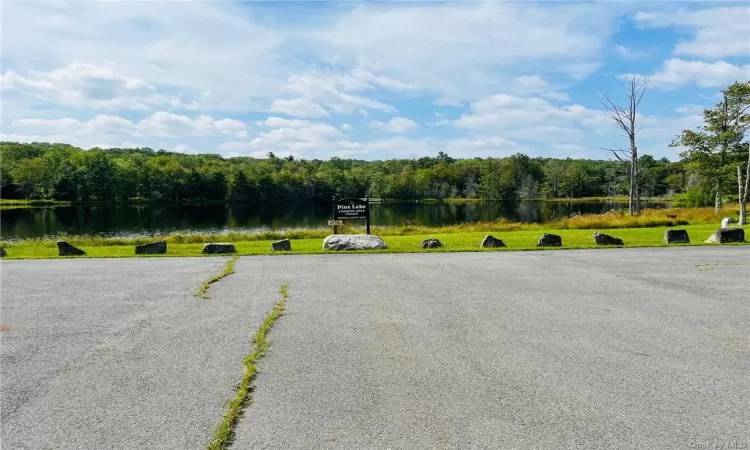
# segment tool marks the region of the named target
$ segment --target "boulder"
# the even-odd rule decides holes
[[[148,254],[167,254],[167,242],[162,240],[163,241],[159,241],[138,245],[135,246],[135,255]]]
[[[236,250],[233,244],[229,243],[209,243],[204,245],[202,252],[204,254],[221,254],[236,253]]]
[[[430,239],[423,240],[421,243],[421,247],[424,248],[438,248],[443,247],[443,245],[439,240],[434,238],[430,238]]]
[[[704,243],[728,243],[745,242],[745,238],[744,229],[739,227],[728,227],[719,229],[707,239]]]
[[[384,241],[378,236],[363,234],[349,235],[330,235],[325,238],[323,242],[323,250],[360,250],[383,249],[387,249],[388,248]]]
[[[664,235],[664,242],[668,244],[686,244],[690,243],[690,242],[687,230],[680,229],[678,230],[665,230]]]
[[[562,241],[561,236],[553,234],[548,233],[544,233],[540,239],[538,240],[537,247],[554,246],[558,247],[562,245]]]
[[[277,241],[271,243],[272,249],[274,251],[291,251],[291,243],[289,239],[285,239]]]
[[[598,245],[611,245],[622,246],[625,244],[621,238],[614,237],[603,233],[595,232],[593,235],[594,242]]]
[[[5,249],[1,247],[0,248],[0,257],[6,257],[7,255],[7,253]]]
[[[506,247],[506,244],[501,240],[490,235],[485,236],[480,245],[480,248],[495,248]]]
[[[727,228],[729,228],[729,224],[734,222],[732,218],[728,217],[727,217],[723,219],[721,223],[721,227],[722,229]]]
[[[86,255],[85,251],[82,250],[62,240],[57,240],[58,252],[58,256],[75,256]]]

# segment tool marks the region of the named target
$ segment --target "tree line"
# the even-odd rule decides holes
[[[458,198],[504,200],[547,198],[573,198],[624,195],[628,187],[627,166],[619,161],[575,159],[532,158],[522,154],[501,158],[455,159],[441,152],[435,157],[374,161],[334,158],[327,160],[297,160],[292,157],[280,158],[270,152],[265,160],[242,157],[225,158],[215,154],[190,155],[147,148],[83,150],[66,144],[1,142],[0,147],[2,198],[37,199],[68,201],[124,201],[129,200],[274,202],[330,200],[333,195],[405,200]],[[685,191],[687,178],[684,165],[645,155],[640,158],[642,169],[640,182],[645,196],[663,196]]]

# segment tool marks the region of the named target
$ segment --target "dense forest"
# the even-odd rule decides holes
[[[0,144],[2,171],[2,199],[51,199],[65,201],[119,201],[133,199],[182,201],[225,200],[236,202],[265,202],[329,200],[335,194],[346,196],[370,196],[374,198],[406,200],[455,198],[512,200],[516,199],[607,196],[627,194],[627,166],[619,161],[599,161],[576,159],[533,158],[520,154],[504,158],[455,159],[446,154],[412,160],[367,161],[335,158],[326,161],[279,158],[269,153],[265,160],[243,157],[225,158],[212,154],[190,155],[146,148],[83,150],[69,145],[41,143],[24,144],[5,142]],[[688,182],[683,165],[645,155],[640,158],[642,192],[644,196],[662,196],[684,191]]]
[[[627,130],[633,128],[630,151],[623,150],[612,160],[532,158],[522,154],[501,158],[455,159],[440,151],[435,157],[373,161],[333,158],[326,160],[296,160],[292,157],[280,158],[270,152],[264,160],[245,157],[224,158],[216,154],[191,155],[147,148],[83,150],[66,144],[0,142],[0,195],[4,199],[43,199],[65,201],[124,201],[128,200],[265,202],[328,201],[334,195],[406,200],[458,198],[504,200],[552,198],[607,197],[636,193],[638,197],[677,196],[678,203],[686,206],[721,205],[724,198],[745,189],[739,197],[746,198],[750,166],[747,132],[750,127],[750,82],[737,82],[722,90],[720,102],[704,111],[705,125],[696,130],[685,130],[674,139],[673,145],[682,149],[678,163],[638,154],[635,138],[636,102],[629,109],[611,104],[610,115]],[[623,120],[628,112],[633,113],[632,121]],[[643,96],[646,86],[645,80],[639,95]]]

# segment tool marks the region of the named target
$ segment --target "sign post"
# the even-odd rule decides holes
[[[333,196],[333,203],[334,221],[353,220],[366,220],[366,233],[370,235],[370,211],[369,198],[359,199],[361,198],[344,198],[339,200],[337,196]],[[334,234],[337,230],[336,225],[334,225]]]
[[[343,223],[334,219],[338,218],[336,216],[336,205],[338,201],[338,196],[334,195],[332,198],[333,209],[333,213],[334,221],[329,221],[329,225],[333,225],[333,233],[334,235],[338,234],[338,226]]]

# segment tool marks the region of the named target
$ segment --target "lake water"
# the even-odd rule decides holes
[[[77,235],[123,236],[164,234],[174,232],[219,232],[228,230],[247,231],[301,227],[326,227],[331,216],[331,204],[221,205],[150,205],[89,206],[81,207],[53,207],[0,210],[0,238],[7,240],[55,236],[60,234]],[[575,213],[599,213],[614,209],[627,208],[627,204],[619,202],[520,202],[514,203],[483,202],[479,203],[372,203],[371,208],[372,225],[403,225],[408,222],[431,226],[447,225],[467,222],[494,221],[500,218],[523,222],[540,222]],[[665,203],[647,204],[643,207],[669,206]]]

